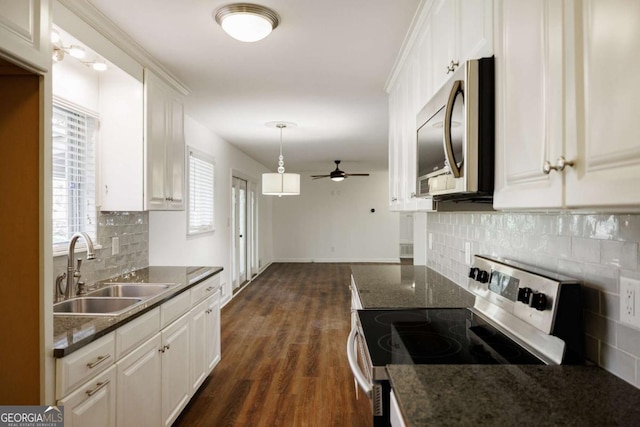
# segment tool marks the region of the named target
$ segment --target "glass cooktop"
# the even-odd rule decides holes
[[[361,328],[373,366],[384,366],[388,364],[543,364],[543,362],[469,310],[464,308],[448,309],[376,310],[357,310]]]

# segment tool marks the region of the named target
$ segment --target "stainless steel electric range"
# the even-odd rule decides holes
[[[347,353],[351,369],[360,387],[371,400],[375,426],[389,426],[389,402],[390,388],[386,371],[387,364],[550,364],[583,363],[582,308],[579,283],[573,279],[512,261],[476,256],[469,273],[468,290],[477,295],[473,308],[437,308],[386,310],[358,310],[357,321],[349,336]]]

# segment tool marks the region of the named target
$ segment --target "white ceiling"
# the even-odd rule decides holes
[[[215,10],[231,1],[223,0],[88,0],[192,90],[186,101],[186,113],[250,156],[275,171],[278,152],[279,130],[264,126],[266,122],[278,121],[295,122],[299,127],[284,130],[284,154],[287,171],[331,171],[334,167],[333,160],[342,159],[341,169],[352,172],[387,169],[387,101],[384,86],[420,0],[255,0],[261,4],[275,10],[281,17],[281,24],[266,39],[253,43],[240,42],[226,35],[212,17]]]

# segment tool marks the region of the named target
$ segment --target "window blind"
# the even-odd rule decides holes
[[[75,232],[83,231],[88,233],[94,240],[96,236],[95,176],[95,140],[97,125],[97,119],[84,113],[65,106],[54,104],[52,122],[53,151],[52,156],[52,189],[53,197],[52,204],[53,246],[66,244]]]
[[[188,149],[189,157],[188,167],[189,171],[188,214],[188,229],[187,234],[190,235],[214,231],[214,170],[215,166],[213,158],[203,153],[191,148]]]

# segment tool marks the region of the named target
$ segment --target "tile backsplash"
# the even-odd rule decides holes
[[[149,240],[149,217],[148,212],[98,212],[97,240],[94,244],[102,245],[101,249],[96,249],[96,259],[89,261],[83,258],[87,256],[84,252],[76,254],[76,258],[82,258],[83,262],[81,268],[82,280],[89,284],[148,266]],[[55,276],[62,272],[66,271],[67,258],[66,254],[54,257],[54,272],[53,285],[55,288]],[[112,256],[112,237],[119,237],[119,254]]]
[[[640,240],[640,215],[613,214],[537,213],[433,213],[427,214],[427,228],[423,237],[428,243],[429,233],[433,233],[432,248],[427,248],[427,265],[466,288],[468,268],[465,262],[465,243],[470,242],[471,253],[502,257],[530,264],[577,278],[584,284],[585,328],[587,357],[609,371],[640,388],[640,330],[620,323],[619,300],[619,280],[621,276],[640,279],[640,270],[638,248]]]

